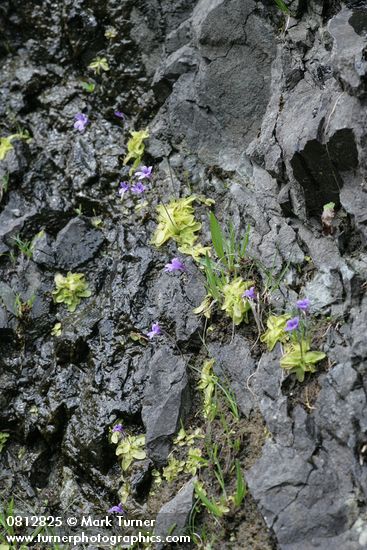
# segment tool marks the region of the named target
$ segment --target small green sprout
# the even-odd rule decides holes
[[[113,39],[117,37],[118,33],[115,27],[112,26],[108,26],[106,29],[104,34],[107,39]]]
[[[108,72],[110,69],[107,59],[104,57],[97,57],[89,64],[89,68],[95,72],[98,76],[101,72],[102,71]]]
[[[103,219],[99,217],[93,217],[91,221],[92,226],[96,228],[97,229],[102,229],[103,225]]]
[[[62,324],[59,322],[55,324],[51,332],[51,335],[57,337],[61,335],[62,331]]]
[[[287,370],[291,373],[295,373],[299,382],[304,382],[305,372],[316,372],[316,368],[315,365],[326,357],[325,353],[317,351],[310,351],[310,345],[308,341],[302,340],[301,342],[293,343],[286,349],[286,352],[280,360],[280,364],[282,368]]]
[[[87,92],[89,93],[93,93],[95,89],[95,83],[83,81],[81,83],[82,88]]]
[[[52,293],[55,303],[64,303],[68,309],[69,312],[74,312],[76,308],[80,303],[82,298],[86,298],[91,296],[91,292],[85,279],[85,275],[81,273],[74,273],[68,272],[67,276],[65,277],[60,274],[55,274],[55,281],[56,289]]]
[[[28,300],[24,301],[22,299],[20,295],[21,294],[16,294],[15,303],[15,307],[16,315],[18,319],[21,319],[29,315],[29,314],[32,309],[36,296],[32,295]]]
[[[142,434],[137,436],[127,436],[121,440],[116,450],[116,455],[122,457],[122,462],[121,466],[123,471],[127,471],[130,467],[134,460],[143,460],[146,458],[145,445],[145,436],[146,435]]]
[[[31,258],[33,253],[33,249],[34,243],[33,241],[23,241],[18,234],[15,238],[14,236],[13,239],[15,245],[19,250],[22,254],[24,256],[28,256],[26,257]]]
[[[131,136],[127,144],[128,153],[125,158],[123,163],[126,165],[132,160],[134,161],[130,171],[131,176],[135,170],[141,163],[142,158],[144,154],[145,148],[144,142],[149,136],[149,132],[146,130],[139,131],[130,131]]]
[[[238,277],[231,282],[226,284],[222,289],[223,297],[223,303],[221,309],[225,311],[228,316],[232,318],[234,325],[238,325],[243,321],[248,322],[248,313],[251,309],[249,301],[243,299],[244,292],[254,285],[254,281],[243,281],[243,278]]]
[[[272,351],[278,341],[282,342],[286,341],[288,337],[285,331],[286,323],[292,316],[288,314],[278,316],[272,315],[268,317],[267,324],[267,329],[265,333],[261,336],[260,340],[265,343],[270,351]]]
[[[10,436],[11,435],[5,432],[0,432],[0,453],[2,452],[5,446],[7,441]]]

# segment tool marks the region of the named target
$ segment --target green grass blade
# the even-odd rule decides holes
[[[247,488],[245,480],[241,469],[240,463],[237,459],[236,462],[236,492],[234,496],[234,502],[237,507],[239,507],[242,503],[247,493]]]
[[[208,499],[204,493],[196,486],[195,489],[196,494],[200,500],[208,510],[212,513],[217,517],[222,517],[223,513],[221,509],[216,505],[216,503]]]
[[[247,226],[245,235],[241,243],[240,250],[240,258],[244,258],[246,254],[247,248],[249,243],[250,235],[250,230],[251,228],[249,224]]]
[[[283,0],[274,0],[277,5],[282,12],[286,14],[289,14],[290,12],[288,7]]]
[[[223,242],[224,242],[222,229],[218,221],[213,212],[210,212],[209,218],[210,224],[210,228],[212,243],[219,260],[222,260],[224,256],[224,249]]]

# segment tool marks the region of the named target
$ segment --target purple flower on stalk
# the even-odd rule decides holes
[[[143,184],[143,183],[139,181],[140,182],[135,183],[131,188],[131,192],[135,194],[141,194],[145,192],[146,188]]]
[[[111,507],[108,511],[108,513],[114,513],[118,514],[123,515],[125,514],[125,510],[123,508],[121,503],[120,503],[116,506]]]
[[[298,329],[299,325],[299,317],[295,317],[287,321],[286,326],[284,330],[287,331],[292,331]]]
[[[151,339],[162,334],[162,332],[161,328],[158,323],[158,322],[152,324],[151,331],[150,330],[147,334],[148,338]]]
[[[115,112],[114,110],[114,115],[118,118],[123,119],[121,120],[125,120],[125,116],[124,113],[121,112],[117,110]]]
[[[149,167],[145,166],[141,166],[139,170],[135,172],[135,176],[137,176],[139,180],[146,179],[150,179],[150,178],[152,174],[152,166]]]
[[[299,309],[303,311],[307,311],[311,303],[309,299],[305,298],[297,301],[296,304]]]
[[[118,192],[120,196],[123,196],[125,192],[127,192],[130,188],[129,183],[125,181],[121,181],[123,182],[120,182]]]
[[[86,127],[89,122],[89,120],[88,116],[82,113],[77,113],[79,114],[76,114],[74,118],[75,118],[74,128],[80,132],[84,132],[84,131]]]
[[[251,288],[247,290],[243,293],[242,297],[246,298],[250,300],[256,300],[256,296],[255,287],[251,287]]]
[[[169,264],[168,262],[165,266],[165,267],[164,271],[169,273],[171,272],[182,271],[186,271],[186,268],[184,264],[177,258],[173,258]]]
[[[113,427],[112,432],[124,433],[124,429],[122,425],[120,424],[118,424]]]

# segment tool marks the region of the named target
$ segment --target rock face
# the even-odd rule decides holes
[[[156,463],[160,465],[165,463],[170,450],[173,437],[179,427],[180,420],[184,420],[190,406],[188,382],[185,363],[182,358],[173,355],[169,348],[164,347],[155,353],[151,360],[150,367],[150,377],[146,387],[142,408],[142,418],[146,431],[146,443],[149,457]]]
[[[62,2],[5,0],[0,4],[0,26],[5,30],[0,46],[0,138],[25,128],[31,139],[14,140],[13,148],[0,163],[0,431],[11,434],[0,456],[0,493],[18,495],[39,511],[47,500],[53,510],[90,514],[108,509],[119,488],[120,471],[108,436],[111,426],[122,419],[133,433],[146,433],[148,455],[156,467],[164,464],[180,422],[193,412],[189,364],[199,370],[207,348],[216,359],[216,373],[231,385],[243,414],[251,422],[252,412],[261,411],[270,437],[246,475],[248,486],[280,550],[367,549],[367,478],[366,327],[367,227],[366,175],[367,13],[365,1],[289,1],[291,17],[281,14],[272,0],[68,0]],[[189,260],[184,275],[164,273],[164,265],[178,253],[174,245],[156,249],[150,245],[155,225],[152,214],[158,202],[191,193],[214,199],[216,216],[241,232],[251,225],[248,253],[261,268],[262,284],[276,312],[294,304],[300,292],[312,300],[312,314],[331,321],[323,330],[323,348],[328,356],[328,370],[314,375],[315,385],[296,386],[278,367],[279,353],[252,346],[256,337],[249,326],[237,329],[232,338],[232,327],[224,322],[205,346],[201,339],[204,322],[192,312],[207,293],[200,269]],[[149,127],[148,159],[155,173],[149,207],[140,217],[133,198],[119,202],[116,183],[127,176],[123,163],[129,131]],[[51,300],[56,271],[83,271],[93,294],[72,314]],[[192,506],[193,481],[161,508],[157,529],[166,533],[173,515],[181,531]],[[134,477],[133,490],[137,500],[144,500],[152,465],[148,459]],[[320,217],[325,203],[335,202],[334,234],[324,236]],[[106,57],[111,69],[96,76],[87,67],[98,56]],[[87,113],[91,123],[80,135],[72,126],[76,113]],[[164,334],[148,342],[146,334],[158,319]],[[82,88],[81,81],[95,82],[93,95]],[[105,35],[107,25],[117,28],[115,39]],[[207,235],[206,214],[201,213],[204,242]],[[57,322],[62,326],[61,336],[50,336]],[[116,110],[125,112],[124,122],[113,114]],[[19,315],[19,300],[26,305],[24,315]]]
[[[169,534],[179,535],[185,533],[190,513],[193,505],[194,487],[195,479],[192,479],[184,485],[173,499],[166,503],[160,510],[157,516],[155,527],[155,533],[163,538]],[[160,545],[161,549],[164,545]]]

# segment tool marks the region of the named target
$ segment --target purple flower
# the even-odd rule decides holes
[[[291,331],[296,330],[299,326],[299,317],[295,317],[287,321],[286,326],[284,330],[287,331]]]
[[[140,182],[135,183],[131,188],[131,192],[135,194],[141,194],[145,192],[146,188],[143,184],[143,183],[139,181]]]
[[[122,515],[126,514],[125,513],[125,510],[123,508],[121,503],[120,503],[116,506],[111,507],[108,511],[108,513],[116,513]]]
[[[114,115],[119,118],[123,120],[125,120],[125,116],[124,113],[121,112],[117,110],[115,112],[114,110]]]
[[[112,432],[115,432],[124,433],[124,429],[122,425],[120,424],[118,424],[113,427]]]
[[[158,323],[158,322],[152,324],[151,331],[147,333],[147,336],[151,339],[162,334],[162,332],[161,328]]]
[[[169,273],[171,272],[182,271],[186,271],[186,268],[184,264],[177,258],[173,258],[169,264],[168,262],[165,266],[165,267],[164,271]]]
[[[303,311],[307,311],[311,303],[309,299],[305,298],[306,299],[298,300],[296,303],[297,307],[301,310]]]
[[[242,297],[246,298],[250,300],[256,300],[256,296],[255,287],[251,287],[251,288],[247,290],[243,293]]]
[[[121,181],[119,185],[118,194],[122,197],[126,191],[127,192],[130,188],[129,183],[125,181]]]
[[[80,132],[84,132],[84,131],[86,127],[89,122],[88,116],[82,113],[77,113],[79,114],[76,114],[74,118],[75,118],[74,128]]]
[[[137,176],[139,180],[146,179],[144,178],[148,179],[151,177],[152,171],[152,166],[149,167],[145,166],[141,166],[139,170],[135,172],[135,176]]]

